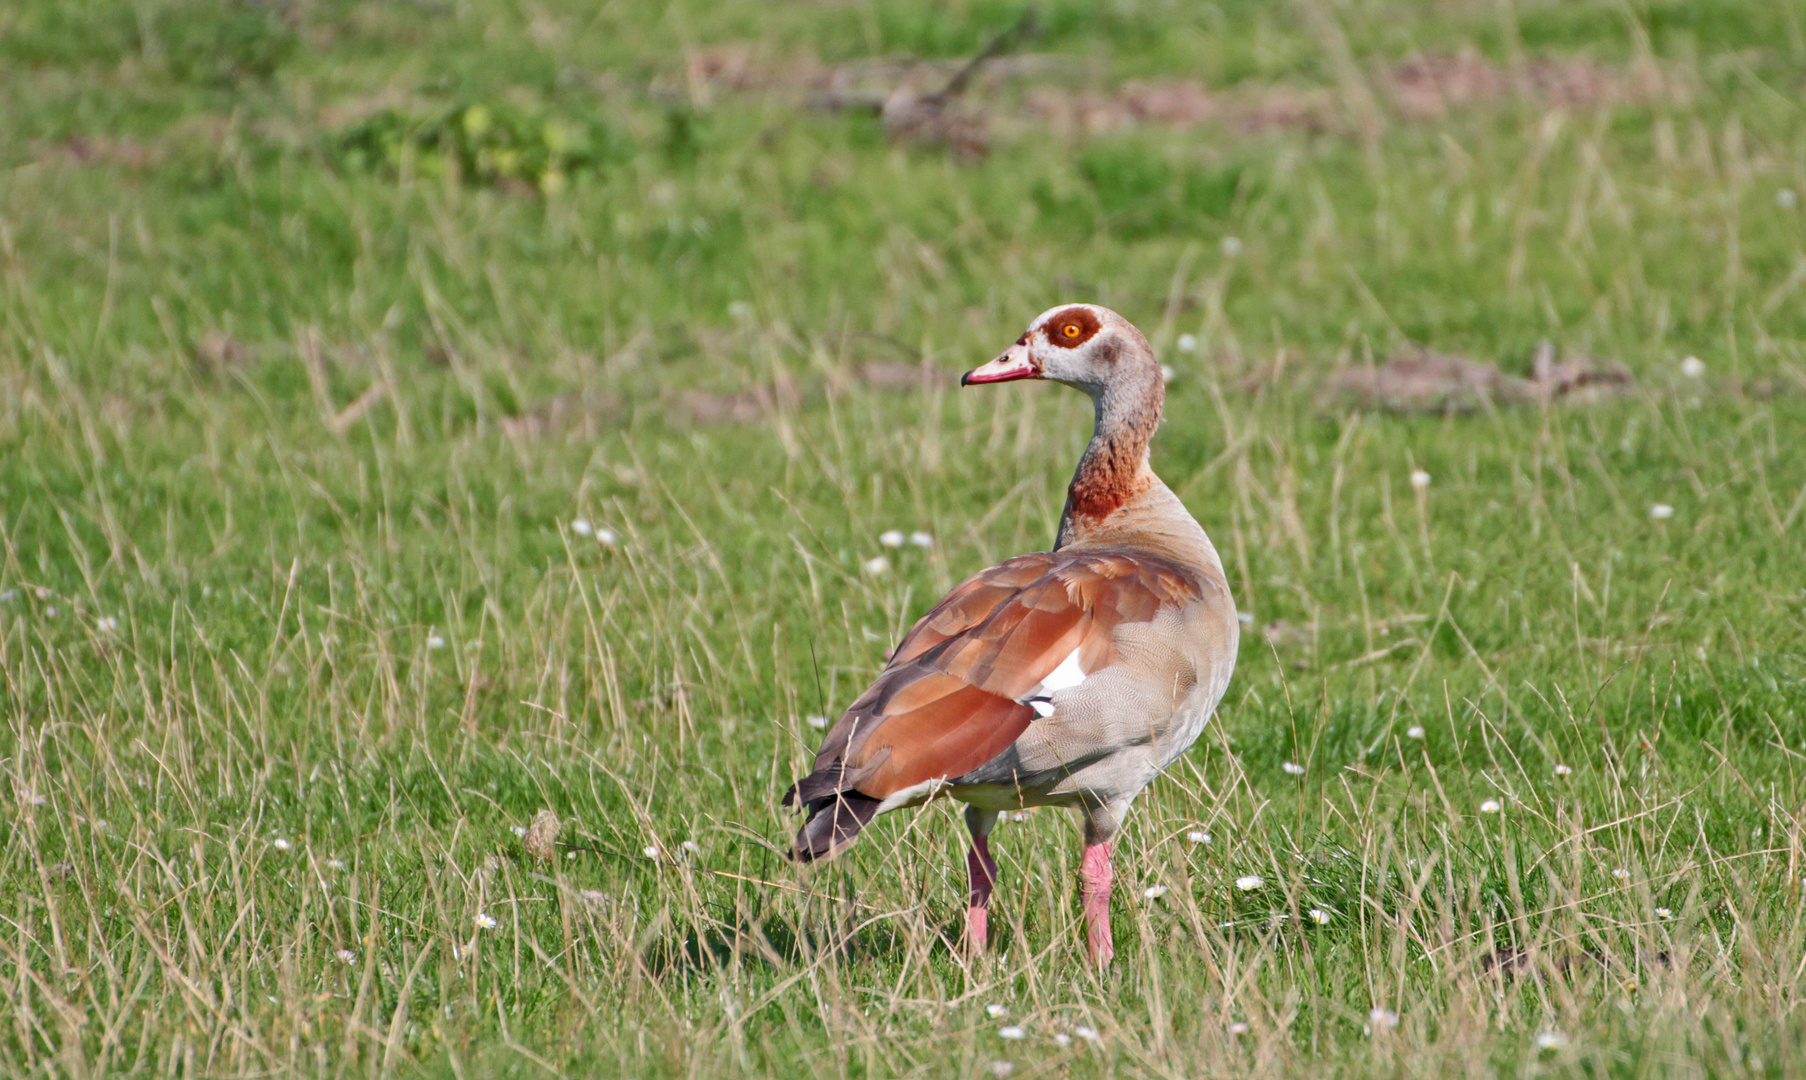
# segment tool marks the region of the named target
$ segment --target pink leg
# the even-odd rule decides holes
[[[998,870],[997,865],[988,850],[988,838],[975,835],[967,856],[969,884],[968,931],[968,946],[974,954],[985,951],[988,939],[988,906]]]
[[[1113,878],[1111,855],[1112,845],[1108,842],[1096,842],[1085,845],[1081,865],[1083,880],[1083,907],[1087,930],[1087,946],[1092,961],[1100,967],[1107,967],[1112,961],[1114,953],[1110,919],[1110,900]]]

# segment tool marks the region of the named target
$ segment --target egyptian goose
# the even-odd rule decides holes
[[[1035,805],[1070,806],[1083,825],[1082,889],[1089,955],[1101,966],[1113,958],[1109,907],[1112,845],[1132,800],[1197,739],[1229,683],[1238,647],[1239,621],[1218,554],[1205,532],[1149,466],[1149,442],[1162,417],[1163,373],[1146,338],[1118,313],[1078,303],[1046,311],[1004,354],[961,377],[962,385],[1045,378],[1083,390],[1095,403],[1095,431],[1071,483],[1053,551],[1017,556],[966,579],[924,616],[898,646],[885,669],[830,730],[809,773],[790,788],[783,802],[809,810],[790,854],[799,861],[821,860],[843,851],[877,814],[947,795],[967,803],[969,896],[967,943],[975,953],[986,945],[988,901],[998,872],[987,840],[1001,812]]]

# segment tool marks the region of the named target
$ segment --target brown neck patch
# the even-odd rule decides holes
[[[1095,439],[1082,459],[1069,489],[1067,504],[1068,517],[1094,523],[1110,516],[1147,486],[1148,480],[1142,468],[1146,453],[1147,437],[1125,437]]]
[[[1150,375],[1146,385],[1118,387],[1118,392],[1100,400],[1097,429],[1079,462],[1068,493],[1066,516],[1071,523],[1089,526],[1108,518],[1149,487],[1153,475],[1147,467],[1149,446],[1160,420],[1163,389],[1156,375]]]

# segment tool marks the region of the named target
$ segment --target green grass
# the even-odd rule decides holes
[[[23,3],[0,10],[0,712],[0,1070],[9,1075],[888,1076],[1191,1075],[1801,1076],[1806,662],[1806,207],[1806,7],[1797,0],[1043,4],[1032,50],[1068,58],[1050,83],[1100,95],[1128,80],[1197,78],[1220,94],[1328,94],[1325,125],[1060,133],[1025,119],[1020,84],[972,101],[997,113],[987,156],[888,141],[875,117],[802,108],[800,92],[685,87],[686,51],[749,41],[767,68],[893,55],[962,57],[1018,17],[1012,4],[151,3]],[[1116,969],[1100,977],[1082,962],[1073,823],[1050,811],[1002,826],[993,957],[962,958],[963,832],[948,805],[885,819],[847,858],[803,873],[774,854],[796,823],[777,804],[820,736],[806,718],[844,708],[939,592],[994,559],[1046,546],[1090,411],[1060,387],[955,387],[1049,305],[1107,302],[1143,327],[1175,371],[1155,464],[1216,539],[1250,628],[1219,721],[1138,804],[1120,851]],[[1603,403],[1425,418],[1350,411],[1318,395],[1322,375],[1417,342],[1525,371],[1541,340],[1626,363],[1637,390]],[[1406,56],[1467,50],[1501,67],[1553,58],[1657,75],[1659,90],[1571,108],[1508,95],[1414,122],[1391,105],[1384,72]],[[512,832],[546,807],[564,818],[569,857],[537,863]],[[867,364],[919,365],[921,388],[871,384]],[[879,547],[888,528],[931,532],[933,549]],[[1528,950],[1525,973],[1496,971],[1498,950]]]

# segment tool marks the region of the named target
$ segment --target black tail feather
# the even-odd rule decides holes
[[[810,816],[798,834],[790,856],[798,862],[811,862],[831,857],[852,843],[859,833],[876,815],[881,801],[854,791],[844,791],[810,803]]]

